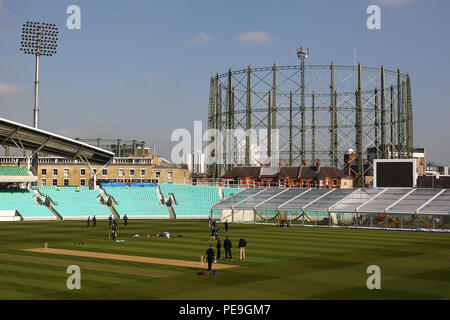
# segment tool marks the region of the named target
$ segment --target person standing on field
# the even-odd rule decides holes
[[[210,233],[210,240],[208,241],[213,242],[214,238],[215,232],[214,226],[211,226]]]
[[[207,256],[208,266],[208,271],[210,271],[212,266],[213,261],[215,256],[214,251],[211,244],[207,250],[205,254],[206,258]]]
[[[229,226],[227,220],[226,220],[224,224],[225,228],[225,232],[228,233],[228,230]]]
[[[233,260],[232,257],[231,251],[232,245],[231,241],[227,235],[225,242],[224,240],[224,246],[226,257],[226,259],[228,259],[228,255],[229,255],[231,260]]]
[[[112,222],[112,216],[110,215],[108,219],[109,221],[109,226],[111,226]]]
[[[240,250],[240,260],[245,260],[245,254],[246,240],[241,236],[238,247]]]
[[[221,259],[221,248],[222,246],[220,236],[217,240],[216,249],[217,247],[217,260]]]
[[[115,219],[113,222],[112,228],[112,232],[113,240],[115,240],[117,235],[117,222]]]
[[[87,228],[91,227],[90,226],[90,216],[88,216],[87,223]]]
[[[94,214],[92,221],[92,226],[95,227],[96,227],[96,218]]]
[[[218,227],[217,224],[214,228],[214,233],[216,241],[217,241],[218,237]]]
[[[125,214],[123,218],[124,222],[124,226],[126,227],[128,223],[128,218],[126,214]]]

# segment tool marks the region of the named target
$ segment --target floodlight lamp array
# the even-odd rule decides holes
[[[41,55],[50,56],[57,53],[56,49],[57,47],[58,33],[58,29],[55,24],[51,24],[36,22],[27,22],[23,24],[22,31],[22,37],[21,46],[20,50],[27,54]]]

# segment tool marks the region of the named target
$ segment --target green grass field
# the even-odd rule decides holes
[[[230,225],[234,261],[222,261],[239,267],[220,271],[216,276],[198,276],[199,269],[132,262],[26,252],[20,249],[44,247],[44,241],[52,248],[93,251],[131,255],[199,261],[208,246],[209,231],[206,221],[180,221],[130,220],[127,229],[120,220],[118,234],[126,242],[118,243],[108,239],[107,221],[98,221],[97,229],[87,229],[85,221],[30,222],[0,223],[0,299],[229,299],[450,299],[450,234],[441,234],[299,227],[283,228],[264,225]],[[81,267],[81,290],[68,290],[66,286],[66,268],[73,264]],[[369,265],[378,265],[381,269],[381,290],[368,290],[366,286],[367,275],[366,270]],[[184,233],[184,237],[134,239],[129,237],[134,234],[150,234],[167,231],[174,235]],[[241,234],[247,241],[247,261],[240,261],[237,246]],[[224,237],[223,225],[219,224],[219,236]],[[77,245],[80,240],[85,245]]]

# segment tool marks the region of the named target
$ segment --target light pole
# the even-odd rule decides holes
[[[302,164],[305,159],[305,60],[308,56],[310,52],[309,48],[305,48],[301,47],[297,49],[297,57],[300,59],[301,63],[301,103],[300,107],[301,113],[301,156]]]
[[[20,50],[27,54],[34,54],[36,59],[35,68],[35,87],[34,110],[34,127],[37,128],[38,126],[39,109],[38,105],[39,85],[39,60],[41,55],[47,56],[51,56],[56,53],[58,29],[55,24],[50,24],[38,22],[27,22],[23,24],[22,31],[22,38]]]

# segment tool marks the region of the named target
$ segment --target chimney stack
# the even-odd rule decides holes
[[[316,172],[319,172],[320,168],[320,159],[317,159],[316,162]]]

